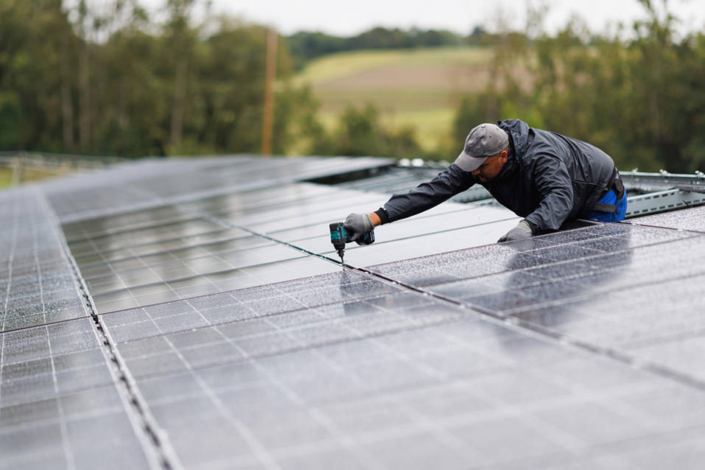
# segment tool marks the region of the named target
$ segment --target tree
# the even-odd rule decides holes
[[[632,23],[633,39],[627,40],[620,28],[610,35],[590,35],[586,27],[573,20],[555,36],[540,34],[530,43],[501,43],[495,46],[495,57],[502,59],[494,69],[498,76],[505,79],[504,86],[493,86],[481,95],[467,99],[457,113],[456,134],[464,127],[464,132],[479,121],[520,117],[536,127],[542,127],[593,143],[612,156],[619,167],[653,171],[663,168],[673,172],[701,170],[705,155],[702,136],[705,111],[705,89],[701,85],[705,79],[705,41],[702,33],[694,34],[677,41],[674,34],[675,19],[668,11],[668,1],[663,1],[665,13],[660,13],[651,0],[641,0],[648,18]],[[505,72],[513,67],[525,69],[529,73],[521,84]],[[496,112],[482,111],[492,96],[496,99]]]

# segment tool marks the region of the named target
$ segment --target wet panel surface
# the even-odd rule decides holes
[[[30,205],[0,205],[0,214],[13,221],[0,229],[0,292],[5,292],[0,357],[0,468],[27,466],[81,468],[112,463],[141,469],[155,444],[136,440],[133,422],[145,419],[175,452],[167,456],[174,468],[526,468],[700,468],[705,451],[705,382],[702,310],[705,239],[696,233],[620,224],[603,225],[538,237],[527,243],[495,245],[497,238],[516,225],[516,218],[502,209],[444,204],[416,218],[378,228],[376,245],[346,250],[351,266],[372,266],[373,274],[349,270],[298,249],[332,255],[326,226],[352,211],[374,211],[387,197],[295,181],[316,176],[376,166],[370,159],[266,159],[247,158],[144,161],[87,177],[49,183],[45,186],[115,349],[137,395],[146,400],[146,416],[124,405],[92,319],[74,317],[86,314],[56,231],[40,198]]]
[[[297,258],[236,269],[232,269],[165,282],[160,282],[98,294],[93,297],[100,314],[114,311],[196,297],[238,289],[241,289],[332,272],[341,271],[340,267],[328,262],[303,254]]]
[[[120,399],[100,342],[78,290],[71,265],[64,255],[62,243],[47,207],[40,194],[28,189],[0,195],[0,216],[4,222],[0,232],[0,290],[3,298],[0,337],[0,468],[63,468],[86,469],[105,466],[105,458],[136,468],[148,468],[149,464],[143,448],[128,417],[124,402]]]
[[[696,207],[677,211],[630,219],[630,223],[637,225],[644,225],[695,231],[705,232],[705,207]]]
[[[350,271],[103,316],[157,420],[167,432],[184,464],[192,467],[240,464],[262,469],[271,464],[317,466],[345,454],[357,465],[392,468],[403,459],[411,469],[442,459],[446,468],[477,468],[494,465],[518,468],[551,462],[591,462],[595,455],[615,455],[618,461],[628,461],[629,455],[650,450],[649,443],[663,435],[705,426],[705,414],[691,412],[705,404],[704,393],[625,365],[489,323],[470,311]],[[207,441],[197,448],[185,443],[194,428],[216,435],[233,434],[233,447]],[[628,439],[630,447],[606,454],[599,449]],[[657,399],[665,394],[675,398],[664,407]],[[415,443],[412,457],[407,449]]]
[[[91,238],[79,239],[69,244],[72,254],[83,264],[100,261],[99,256],[104,252],[111,252],[117,250],[123,250],[130,254],[129,248],[133,246],[139,246],[150,243],[158,243],[163,240],[170,241],[175,238],[190,237],[209,233],[225,228],[217,224],[199,217],[192,217],[187,220],[135,229],[113,234],[108,234]]]
[[[135,439],[133,430],[125,413],[122,402],[113,384],[105,387],[88,389],[49,397],[27,403],[0,405],[0,450],[3,456],[0,468],[74,468],[78,469],[105,468],[120,468],[124,465],[137,469],[151,468],[140,443]]]
[[[426,291],[492,314],[511,317],[581,341],[614,349],[705,382],[704,369],[700,366],[705,350],[700,348],[703,326],[699,313],[705,306],[705,238],[692,233],[622,225],[581,229],[571,232],[540,237],[517,248],[510,245],[496,245],[374,267],[373,271],[421,288]]]

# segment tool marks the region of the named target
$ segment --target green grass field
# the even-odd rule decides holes
[[[25,168],[22,170],[20,183],[24,183],[42,180],[52,177],[58,176],[52,172],[40,171]],[[0,168],[0,190],[6,189],[10,188],[12,184],[13,170],[10,168]]]
[[[12,170],[7,168],[0,168],[0,189],[8,188],[11,184],[12,178]]]
[[[375,105],[380,113],[383,125],[393,129],[403,126],[411,126],[416,129],[418,141],[426,150],[433,150],[449,134],[458,100],[462,95],[479,91],[485,88],[489,79],[488,65],[491,58],[491,50],[477,48],[448,47],[408,50],[363,51],[333,54],[311,62],[293,81],[297,84],[308,83],[321,103],[320,117],[325,127],[332,128],[337,122],[338,116],[349,106],[361,107],[368,103]]]

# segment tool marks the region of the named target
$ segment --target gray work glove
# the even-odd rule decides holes
[[[354,241],[373,229],[374,227],[372,222],[368,214],[364,214],[350,213],[347,217],[344,223],[344,227],[349,234],[352,241]]]
[[[498,243],[505,242],[523,240],[531,238],[532,234],[532,229],[530,225],[526,220],[521,220],[518,225],[503,236],[498,240]]]

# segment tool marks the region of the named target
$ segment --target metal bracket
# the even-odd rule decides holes
[[[700,192],[682,191],[678,189],[670,189],[670,190],[654,192],[647,194],[628,197],[628,202],[626,218],[673,210],[679,208],[705,204],[705,194]]]
[[[684,174],[675,174],[669,173],[661,169],[659,173],[646,173],[634,171],[628,172],[620,172],[620,176],[627,190],[635,190],[645,192],[650,192],[661,191],[671,189],[679,189],[682,191],[705,193],[705,174],[696,171],[694,175]]]

